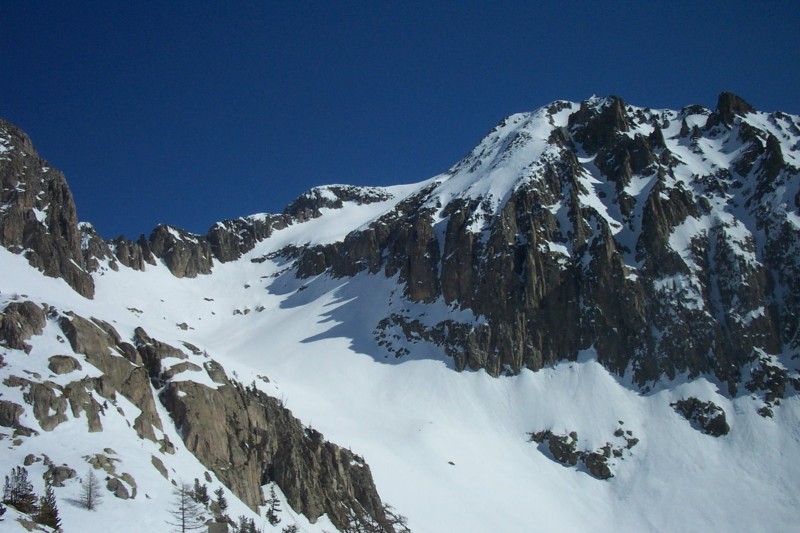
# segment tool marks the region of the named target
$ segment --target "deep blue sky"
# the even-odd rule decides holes
[[[260,212],[277,212],[308,187],[330,183],[387,185],[420,181],[448,169],[506,114],[535,109],[556,99],[581,100],[593,95],[617,94],[634,105],[677,108],[696,103],[714,108],[719,91],[734,91],[761,110],[800,113],[800,21],[796,2],[433,2],[375,2],[113,2],[4,2],[0,12],[0,115],[26,130],[43,157],[66,174],[77,201],[80,220],[91,221],[107,239],[122,233],[135,238],[163,221],[203,234],[214,221]]]

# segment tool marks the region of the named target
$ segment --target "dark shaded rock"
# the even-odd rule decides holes
[[[151,463],[165,479],[169,479],[168,471],[167,470],[161,459],[153,455],[151,457]]]
[[[671,404],[677,412],[692,423],[693,427],[711,436],[718,437],[725,435],[731,430],[727,423],[725,413],[723,409],[710,401],[704,402],[694,397],[690,397]]]
[[[162,259],[173,275],[180,278],[187,277],[192,278],[200,274],[207,274],[211,272],[211,267],[213,263],[210,245],[205,237],[197,235],[170,226],[158,225],[151,234],[149,241],[149,247],[154,256]]]
[[[116,271],[119,267],[112,251],[108,243],[100,236],[92,225],[88,223],[80,223],[78,227],[81,239],[85,268],[90,272],[95,272],[99,270],[101,266],[101,261],[106,262],[109,268]]]
[[[729,92],[724,92],[719,95],[716,109],[714,113],[710,118],[712,124],[720,123],[730,126],[733,124],[735,115],[743,116],[748,113],[755,112],[755,108],[738,96]]]
[[[614,477],[607,463],[609,457],[604,453],[590,452],[582,455],[581,458],[588,471],[593,477],[604,480]]]
[[[134,342],[137,350],[140,355],[145,367],[147,368],[149,376],[153,379],[157,379],[161,378],[162,370],[161,361],[166,358],[171,358],[186,359],[187,355],[179,349],[165,343],[152,339],[141,327],[137,327],[134,332]]]
[[[62,278],[81,295],[91,299],[94,293],[94,284],[91,277],[85,269],[84,259],[78,227],[78,220],[74,201],[63,174],[52,168],[36,153],[30,140],[22,131],[0,118],[0,136],[8,147],[0,161],[0,221],[0,244],[15,253],[24,253],[30,264],[48,276]]]
[[[578,111],[570,115],[568,124],[573,133],[575,139],[583,145],[584,149],[590,152],[594,152],[602,146],[610,144],[616,139],[618,134],[629,130],[628,120],[625,111],[625,105],[622,99],[615,96],[611,96],[605,99],[590,100],[582,102]]]
[[[126,239],[122,236],[112,241],[110,246],[119,262],[128,267],[140,271],[144,270],[146,264],[156,265],[156,261],[150,250],[149,244],[142,234],[138,241],[134,242]]]
[[[212,381],[219,384],[226,384],[228,379],[224,369],[218,362],[212,360],[204,363],[204,367]]]
[[[45,315],[41,307],[29,301],[23,302],[11,302],[0,315],[0,343],[13,349],[23,350],[28,354],[33,347],[24,342],[33,336],[41,334],[45,325]]]
[[[127,487],[125,485],[121,480],[115,477],[111,477],[107,482],[106,487],[109,491],[113,493],[116,497],[121,499],[126,500],[130,498],[130,494]]]
[[[581,456],[577,449],[577,432],[572,432],[567,435],[558,435],[548,430],[529,434],[531,441],[539,443],[547,443],[547,447],[550,453],[555,460],[563,464],[572,466],[576,465]]]
[[[298,221],[303,221],[320,216],[322,208],[335,209],[341,209],[346,201],[360,205],[389,200],[391,196],[385,189],[374,187],[360,187],[344,185],[331,185],[323,187],[316,187],[304,193],[285,208],[284,214]]]

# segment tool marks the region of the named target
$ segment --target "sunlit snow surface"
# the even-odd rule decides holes
[[[324,216],[281,229],[236,262],[214,265],[212,275],[177,280],[162,264],[138,273],[121,266],[119,273],[105,267],[95,274],[95,300],[81,298],[62,281],[44,277],[19,256],[0,248],[0,308],[13,300],[28,300],[111,322],[125,340],[141,325],[152,338],[180,347],[184,340],[204,350],[233,376],[283,400],[294,415],[332,441],[366,458],[382,498],[404,515],[415,532],[646,531],[797,531],[797,510],[800,503],[800,400],[793,394],[774,407],[775,418],[763,418],[755,412],[762,404],[745,393],[728,399],[712,377],[661,383],[645,395],[623,378],[610,375],[587,350],[577,361],[511,377],[492,378],[482,371],[457,373],[441,348],[428,343],[403,341],[410,354],[399,359],[378,344],[373,333],[380,319],[396,312],[430,319],[432,324],[456,312],[441,302],[425,305],[406,302],[396,279],[361,274],[353,278],[297,279],[286,261],[271,254],[287,246],[333,243],[390,211],[407,196],[431,187],[430,208],[441,207],[454,198],[487,199],[480,208],[493,215],[514,188],[537,171],[531,163],[553,149],[545,142],[552,126],[564,126],[574,104],[548,118],[543,111],[511,116],[467,157],[463,166],[419,184],[387,188],[387,201],[322,210]],[[131,472],[138,483],[138,498],[122,502],[107,494],[99,510],[90,514],[73,504],[80,487],[74,480],[56,491],[66,532],[108,523],[118,532],[166,531],[172,486],[150,465],[150,455],[162,457],[172,477],[202,478],[205,468],[185,450],[165,411],[160,411],[166,433],[179,450],[174,457],[159,456],[157,445],[132,437],[124,418],[111,410],[103,419],[104,433],[86,433],[86,418],[71,420],[14,448],[4,439],[0,465],[6,473],[29,453],[45,453],[57,464],[67,463],[84,476],[89,470],[81,456],[112,448],[121,460],[118,472]],[[528,431],[578,432],[578,449],[595,450],[614,439],[614,431],[621,426],[640,441],[614,463],[614,478],[601,482],[580,468],[561,466],[528,440]],[[746,245],[753,224],[741,213],[720,207],[712,217],[690,218],[673,230],[669,243],[692,268],[691,238],[717,225],[743,245],[736,252],[748,262],[759,259]],[[74,355],[52,319],[30,353],[1,349],[8,365],[0,370],[0,379],[26,370],[48,376],[47,357],[55,353]],[[669,148],[680,161],[673,178],[676,183],[730,162],[740,147],[734,143],[706,148],[717,155],[709,162],[674,139],[681,122],[671,115],[671,127],[663,131]],[[585,156],[581,202],[596,209],[622,243],[632,250],[640,228],[621,223],[618,207],[594,194],[609,185]],[[689,395],[714,402],[725,410],[732,431],[718,439],[698,432],[669,405]],[[635,175],[625,192],[642,202],[654,185],[651,179]],[[313,525],[287,512],[277,530],[295,519],[303,532],[334,530],[325,517]],[[98,372],[82,359],[83,371],[49,378],[59,384]],[[22,404],[20,389],[2,387],[2,398]],[[775,124],[754,113],[747,119],[780,134]],[[250,512],[228,492],[233,517]],[[176,377],[211,384],[201,373],[186,372]],[[694,277],[654,282],[680,284],[693,291]],[[29,467],[41,493],[41,462]],[[568,257],[570,247],[554,242],[547,247]],[[119,403],[128,418],[137,409],[120,397]],[[793,146],[785,145],[783,154],[797,165]],[[459,322],[482,320],[462,310]],[[26,414],[22,424],[38,429],[36,419]],[[705,117],[689,116],[687,125],[704,124]],[[775,198],[789,198],[798,191],[794,190],[778,191]],[[564,203],[549,208],[563,215]],[[0,530],[14,523],[7,517]]]
[[[411,357],[397,360],[376,345],[372,332],[377,317],[386,316],[392,305],[408,307],[397,295],[395,281],[363,274],[351,280],[326,278],[298,281],[277,262],[252,263],[248,260],[271,250],[269,239],[238,262],[215,266],[213,275],[177,280],[161,265],[142,273],[123,268],[96,276],[97,294],[92,302],[76,295],[64,282],[40,276],[20,257],[0,249],[4,273],[0,283],[3,306],[13,295],[111,321],[124,338],[141,324],[152,337],[177,345],[186,340],[205,350],[245,383],[253,382],[270,394],[283,399],[296,416],[331,440],[366,457],[382,497],[407,516],[414,531],[772,531],[793,529],[798,495],[800,406],[795,395],[777,406],[774,419],[761,418],[748,395],[729,400],[719,394],[718,385],[705,379],[669,383],[644,396],[596,363],[588,352],[575,362],[512,377],[493,378],[482,372],[455,372],[436,346],[410,344]],[[103,417],[104,433],[88,434],[84,420],[71,420],[2,456],[7,471],[28,453],[46,453],[58,464],[82,465],[81,455],[111,447],[123,461],[120,470],[135,474],[140,496],[124,502],[108,495],[99,510],[90,514],[70,504],[79,487],[74,483],[56,491],[67,532],[97,521],[115,524],[116,531],[160,530],[167,517],[171,486],[148,464],[157,447],[148,441],[115,438],[114,416]],[[564,467],[545,456],[528,438],[529,430],[578,431],[580,448],[595,449],[612,440],[620,421],[641,441],[615,468],[615,477],[608,481],[596,480],[580,469]],[[732,433],[720,439],[701,434],[675,413],[668,403],[690,395],[715,402],[727,411]],[[28,367],[42,371],[59,331],[52,321],[29,356],[8,350],[2,375]],[[182,447],[174,429],[165,429],[180,451],[164,462],[190,480],[205,471]],[[305,531],[333,529],[324,519],[313,526],[298,518]],[[68,345],[59,344],[55,352],[71,354]],[[31,415],[22,422],[38,428]],[[184,322],[191,328],[185,332],[175,325]],[[270,384],[255,378],[267,374]],[[434,304],[424,311],[439,313]],[[123,410],[136,410],[122,401]]]

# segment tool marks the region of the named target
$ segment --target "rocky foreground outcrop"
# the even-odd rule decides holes
[[[90,298],[94,295],[94,282],[86,270],[81,244],[76,209],[71,192],[62,173],[50,167],[47,162],[39,157],[27,135],[7,121],[0,119],[0,244],[12,252],[24,254],[30,263],[48,276],[62,278],[81,295]]]
[[[4,380],[3,387],[21,390],[25,404],[0,399],[0,426],[14,429],[14,437],[35,437],[38,430],[21,424],[21,416],[29,409],[42,431],[52,431],[72,418],[85,418],[88,432],[103,432],[105,411],[118,405],[117,395],[121,395],[139,411],[129,424],[137,437],[158,443],[163,454],[174,454],[174,444],[163,434],[164,424],[175,424],[187,448],[237,496],[254,510],[265,503],[261,487],[273,482],[280,487],[293,509],[313,522],[325,513],[340,530],[353,522],[373,525],[376,531],[395,531],[392,522],[398,518],[386,509],[379,496],[368,465],[360,457],[325,440],[319,432],[306,427],[276,400],[253,387],[245,387],[228,377],[222,367],[188,344],[188,352],[152,338],[141,327],[135,330],[132,339],[124,340],[110,323],[26,302],[13,302],[0,313],[0,346],[29,352],[31,339],[42,333],[48,319],[58,327],[74,353],[80,356],[54,354],[48,358],[48,369],[58,376],[75,376],[67,384],[58,384],[35,373],[14,374]],[[86,459],[93,467],[105,469],[109,490],[119,498],[136,498],[136,483],[128,473],[117,473],[106,453]],[[102,373],[90,378],[80,371],[88,364]],[[159,417],[156,401],[166,407],[171,420]],[[215,386],[204,385],[191,379],[203,373]],[[154,465],[163,467],[163,461],[154,457]]]

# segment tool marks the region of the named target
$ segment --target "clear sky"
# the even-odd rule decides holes
[[[261,212],[277,212],[309,187],[332,183],[387,185],[420,181],[448,169],[505,115],[535,109],[557,99],[579,101],[594,95],[615,94],[635,105],[659,108],[700,104],[714,108],[719,91],[734,91],[760,110],[800,113],[800,9],[789,1],[539,2],[486,1],[418,2],[370,1],[197,2],[159,1],[45,2],[5,1],[0,9],[0,115],[28,131],[41,155],[65,173],[78,203],[79,219],[93,223],[104,237],[137,236],[164,222],[203,234],[215,221]]]

